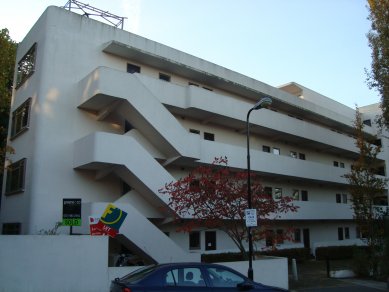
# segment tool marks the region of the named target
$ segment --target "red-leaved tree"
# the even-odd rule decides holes
[[[186,176],[177,180],[166,184],[158,191],[163,194],[169,195],[169,205],[176,213],[178,219],[184,222],[178,230],[188,232],[198,227],[215,228],[224,231],[233,241],[239,249],[242,254],[247,257],[244,243],[247,239],[247,229],[245,226],[244,210],[248,208],[247,191],[247,172],[232,170],[228,165],[228,161],[226,157],[216,158],[211,165],[205,165],[199,166],[193,170]],[[281,213],[296,212],[298,207],[294,206],[291,197],[285,196],[275,200],[271,195],[265,193],[257,175],[251,173],[251,179],[252,201],[252,208],[257,209],[257,217],[260,226],[256,228],[252,228],[252,232],[254,240],[259,240],[265,237],[269,224],[275,219],[279,217]],[[273,237],[274,241],[286,239]]]

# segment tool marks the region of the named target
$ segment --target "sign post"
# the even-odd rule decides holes
[[[63,201],[63,216],[62,225],[65,226],[70,226],[70,235],[72,235],[72,227],[75,226],[81,226],[81,199],[68,198],[64,198]]]

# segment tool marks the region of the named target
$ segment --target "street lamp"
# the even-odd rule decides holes
[[[271,105],[272,101],[273,100],[269,97],[265,97],[261,99],[248,111],[247,116],[246,123],[247,129],[246,134],[247,132],[247,193],[248,205],[248,209],[252,209],[251,185],[251,181],[250,172],[251,174],[250,165],[250,156],[249,135],[250,137],[249,129],[250,131],[249,122],[249,117],[251,113],[253,110],[257,110],[263,108],[267,108]],[[253,246],[251,230],[251,226],[248,226],[249,253],[249,259],[248,278],[252,280],[253,280],[253,271],[252,264],[253,250]]]

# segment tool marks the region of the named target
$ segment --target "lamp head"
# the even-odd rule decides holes
[[[257,110],[263,108],[268,108],[272,103],[272,99],[269,97],[265,97],[263,98],[262,98],[256,103],[252,109],[255,110]]]

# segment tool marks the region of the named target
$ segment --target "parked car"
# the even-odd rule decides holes
[[[216,264],[194,263],[171,263],[167,264],[161,264],[143,267],[121,278],[117,278],[111,282],[110,292],[144,292],[151,291],[155,292],[162,291],[176,291],[174,292],[184,291],[188,292],[193,291],[203,292],[204,291],[267,291],[287,291],[287,290],[275,287],[268,286],[249,280],[248,278],[234,270],[225,266]]]

